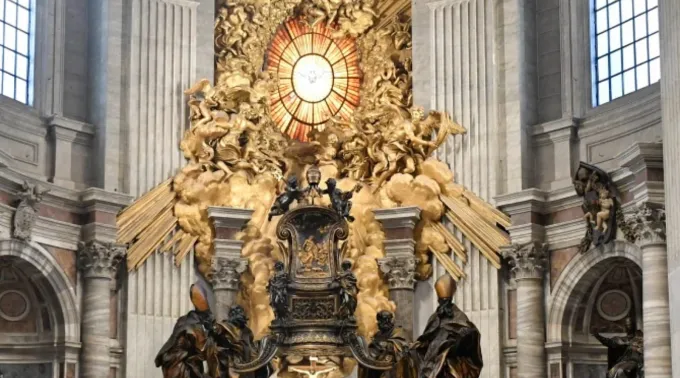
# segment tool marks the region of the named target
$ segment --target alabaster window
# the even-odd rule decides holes
[[[592,44],[593,70],[593,106],[599,106],[657,82],[660,78],[659,11],[658,0],[592,0],[593,11]]]
[[[332,30],[321,24],[311,27],[297,20],[290,20],[280,27],[274,37],[268,51],[267,68],[271,75],[279,80],[271,102],[272,118],[282,131],[299,140],[306,140],[307,134],[312,127],[326,122],[332,117],[342,120],[348,119],[352,111],[358,106],[360,81],[359,58],[355,41],[350,38],[332,39]]]
[[[31,0],[0,0],[0,93],[28,105],[32,104],[32,81],[31,56],[33,36],[31,32],[33,26],[32,19],[33,4]]]

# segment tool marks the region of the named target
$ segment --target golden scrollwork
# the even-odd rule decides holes
[[[376,313],[382,310],[395,311],[375,260],[384,256],[384,235],[371,210],[403,206],[417,206],[422,209],[421,220],[416,230],[417,277],[424,280],[431,275],[430,254],[438,259],[456,279],[463,278],[463,270],[448,256],[451,251],[464,263],[467,258],[466,248],[445,224],[451,224],[495,265],[499,266],[498,250],[508,242],[507,237],[496,225],[510,226],[509,218],[454,181],[450,168],[430,156],[449,136],[466,132],[448,114],[434,111],[428,112],[413,104],[410,19],[402,14],[389,23],[380,22],[375,0],[233,0],[220,7],[215,24],[216,84],[204,79],[186,91],[191,112],[191,127],[186,131],[180,147],[188,163],[175,176],[143,196],[118,216],[119,242],[129,244],[128,269],[138,269],[152,253],[172,251],[178,265],[193,247],[199,271],[209,279],[214,235],[207,213],[208,206],[224,206],[254,209],[254,214],[247,226],[237,237],[244,241],[242,255],[250,260],[239,300],[251,315],[250,326],[258,337],[266,333],[273,317],[266,288],[275,261],[285,253],[275,241],[276,218],[268,222],[268,211],[283,186],[283,179],[294,175],[302,181],[310,165],[317,164],[323,179],[336,178],[340,189],[346,192],[363,184],[353,198],[352,215],[354,219],[342,257],[352,261],[359,288],[357,318],[360,335],[372,335],[376,330]],[[360,68],[363,74],[359,105],[349,117],[333,117],[307,134],[308,143],[297,141],[279,132],[270,115],[270,95],[278,79],[263,70],[268,43],[282,22],[296,17],[314,23],[324,22],[335,29],[334,37],[355,37],[361,57]],[[321,205],[330,205],[321,197]]]

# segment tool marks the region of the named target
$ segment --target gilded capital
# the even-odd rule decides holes
[[[121,262],[125,258],[126,250],[125,246],[112,243],[105,243],[97,241],[79,242],[77,263],[79,269],[86,278],[104,278],[113,279]]]
[[[543,277],[543,273],[547,263],[547,245],[536,241],[532,241],[524,244],[514,244],[502,250],[502,255],[506,260],[510,268],[515,280],[526,279],[539,279]]]
[[[662,243],[666,243],[666,228],[665,209],[660,206],[654,206],[653,204],[643,203],[633,211],[625,215],[625,227],[628,229],[633,241],[640,245]]]
[[[211,275],[211,279],[214,290],[218,290],[223,289],[236,291],[239,287],[240,276],[247,270],[248,262],[247,258],[235,258],[215,257],[212,262]]]
[[[414,256],[390,256],[378,260],[379,267],[387,279],[388,284],[390,289],[414,289],[416,261]]]

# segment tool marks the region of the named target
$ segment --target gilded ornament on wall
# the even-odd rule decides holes
[[[359,332],[368,336],[377,331],[376,313],[395,310],[376,260],[385,257],[381,224],[375,219],[372,209],[417,206],[423,210],[415,235],[416,279],[427,279],[432,273],[431,258],[437,259],[456,280],[464,277],[463,269],[450,257],[454,253],[464,263],[468,252],[461,240],[444,225],[450,224],[496,267],[500,267],[499,249],[508,243],[507,234],[497,226],[509,227],[510,218],[453,180],[454,175],[447,165],[431,156],[451,136],[466,133],[446,112],[427,111],[413,103],[410,17],[402,14],[385,23],[376,9],[385,9],[384,2],[369,0],[234,0],[220,6],[215,23],[216,82],[204,78],[186,91],[192,118],[179,147],[188,162],[176,175],[144,195],[118,216],[118,242],[128,245],[127,265],[130,270],[138,269],[153,252],[171,252],[179,266],[193,248],[198,269],[205,277],[211,274],[214,233],[206,210],[210,205],[254,209],[253,217],[238,237],[243,242],[242,257],[248,260],[248,270],[241,275],[240,302],[251,316],[249,323],[257,338],[265,334],[274,315],[266,288],[274,272],[274,263],[289,252],[274,235],[280,218],[270,216],[270,212],[281,214],[300,205],[304,195],[298,190],[308,184],[307,173],[311,166],[318,166],[318,191],[335,192],[336,200],[317,197],[313,203],[342,211],[349,222],[349,233],[341,255],[351,263],[358,287],[356,315]],[[324,248],[315,237],[307,246],[309,261],[300,265],[316,274],[324,272]],[[351,197],[353,205],[349,208],[343,200]],[[299,240],[302,251],[306,239]]]

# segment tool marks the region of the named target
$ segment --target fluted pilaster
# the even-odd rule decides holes
[[[110,334],[110,294],[111,282],[115,277],[117,270],[125,256],[126,251],[124,246],[108,243],[103,243],[96,241],[79,244],[78,257],[78,267],[84,277],[83,290],[82,335],[81,369],[80,378],[96,378],[107,377],[110,371],[109,356]]]
[[[517,370],[519,378],[546,378],[545,341],[544,331],[545,327],[545,314],[543,302],[543,280],[547,259],[547,247],[543,244],[533,241],[525,244],[516,244],[504,249],[502,253],[509,265],[517,287],[517,355],[518,365]]]
[[[645,376],[654,378],[669,377],[671,373],[671,355],[669,298],[668,293],[668,273],[667,256],[665,210],[661,207],[650,204],[642,204],[634,212],[627,215],[626,222],[631,229],[642,254],[643,318],[645,370]]]
[[[680,19],[680,3],[676,0],[660,0],[659,5],[661,45],[661,101],[663,137],[665,204],[667,212],[667,224],[669,229],[675,231],[667,235],[667,246],[669,277],[670,305],[670,313],[675,314],[672,318],[670,328],[672,343],[673,360],[672,373],[672,378],[680,378],[680,346],[680,310],[680,231],[680,198],[680,143],[680,88],[680,53],[680,29],[677,24]]]

